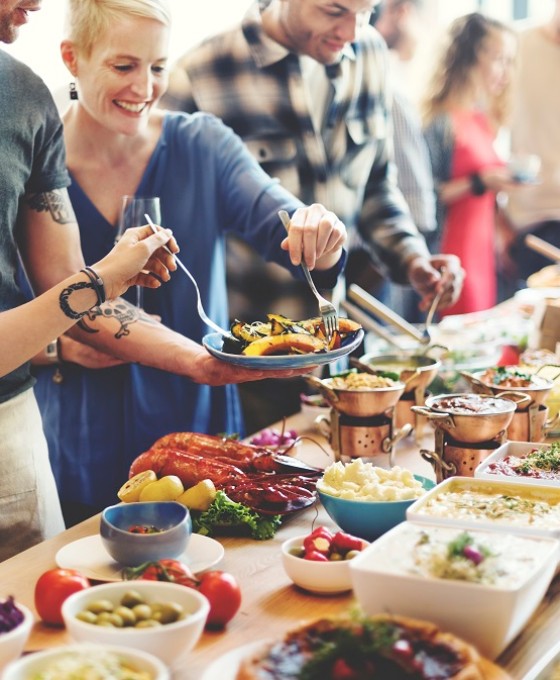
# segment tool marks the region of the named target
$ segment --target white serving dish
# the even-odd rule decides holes
[[[553,577],[560,552],[560,543],[557,539],[539,538],[510,534],[503,534],[504,549],[516,556],[511,575],[514,583],[493,585],[439,578],[414,572],[412,552],[414,545],[423,532],[432,535],[433,540],[451,541],[465,530],[458,527],[403,522],[378,539],[349,563],[354,593],[364,612],[369,615],[387,612],[419,619],[426,618],[475,645],[484,656],[494,659],[509,644],[525,625],[540,603]],[[486,546],[496,546],[496,536],[494,532],[475,530],[469,532],[477,542],[482,542]],[[533,563],[527,564],[524,560],[524,550],[535,557]],[[521,576],[521,567],[526,569]]]
[[[560,486],[560,471],[556,480],[548,479],[539,479],[534,477],[506,475],[502,473],[492,473],[489,468],[492,464],[502,460],[508,456],[523,458],[533,451],[537,450],[550,448],[551,443],[522,442],[509,441],[498,448],[489,456],[475,469],[474,476],[475,478],[542,486]]]
[[[523,680],[554,680],[557,678],[560,671],[560,642],[554,645],[528,673],[523,678]]]
[[[16,600],[15,605],[22,613],[24,618],[17,626],[10,631],[0,634],[0,677],[1,675],[1,670],[5,665],[19,657],[23,650],[31,632],[34,621],[34,617],[31,611],[26,607]],[[1,597],[0,602],[6,600],[6,597]]]
[[[202,634],[209,611],[209,603],[207,598],[196,590],[176,583],[146,580],[133,580],[102,584],[74,593],[65,600],[62,606],[62,613],[65,625],[70,636],[74,641],[102,644],[113,644],[145,651],[159,658],[167,665],[174,669],[188,663],[190,653]],[[144,628],[103,626],[87,623],[75,617],[92,602],[107,599],[115,605],[119,604],[124,594],[132,590],[136,591],[149,603],[176,603],[182,606],[187,615],[184,619],[157,627]]]
[[[460,526],[466,529],[480,529],[495,531],[510,531],[527,535],[560,538],[560,495],[556,486],[531,485],[466,477],[450,477],[428,491],[408,508],[406,515],[407,521],[454,526]],[[554,509],[555,516],[546,523],[523,523],[502,517],[495,519],[485,516],[478,516],[465,510],[452,516],[448,502],[435,502],[447,493],[468,493],[470,492],[488,494],[490,499],[490,494],[519,497],[524,500],[549,503]],[[426,509],[430,505],[436,508],[436,514],[430,514]]]
[[[53,663],[69,654],[73,655],[92,651],[102,653],[110,652],[116,654],[136,670],[149,673],[151,680],[170,680],[170,674],[165,665],[157,658],[147,652],[114,645],[74,644],[70,645],[60,646],[29,654],[12,663],[7,667],[2,676],[2,680],[28,680],[35,677]]]

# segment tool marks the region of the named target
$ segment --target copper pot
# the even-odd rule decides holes
[[[427,417],[435,427],[440,428],[449,434],[455,441],[467,443],[478,443],[490,441],[507,429],[511,421],[517,405],[511,400],[488,395],[459,393],[455,394],[433,396],[428,398],[424,407],[420,406],[412,406],[411,410]]]
[[[524,387],[517,386],[511,387],[495,384],[484,378],[486,370],[469,373],[461,370],[461,374],[472,386],[474,391],[481,394],[491,394],[500,396],[507,391],[518,393],[529,397],[526,402],[520,403],[517,406],[518,410],[526,410],[531,404],[542,404],[550,392],[554,384],[552,380],[543,377],[536,374],[531,374],[531,385]]]
[[[395,406],[405,390],[405,383],[399,382],[392,386],[368,389],[352,390],[330,387],[330,379],[321,380],[313,376],[305,376],[308,384],[320,391],[331,407],[337,411],[346,415],[360,417],[370,417],[383,414]]]
[[[420,389],[423,393],[435,378],[441,365],[440,361],[431,357],[423,355],[384,355],[378,356],[366,354],[359,360],[359,364],[368,368],[373,372],[380,371],[388,371],[398,373],[401,381],[407,382],[406,392],[410,391]],[[349,362],[354,363],[352,357]]]
[[[507,430],[507,438],[514,441],[535,442],[540,442],[544,441],[547,435],[555,426],[559,419],[560,413],[556,414],[554,418],[548,419],[549,410],[547,406],[543,404],[534,404],[526,411],[516,412]]]

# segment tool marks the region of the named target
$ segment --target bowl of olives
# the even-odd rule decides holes
[[[74,593],[65,600],[62,607],[62,615],[69,635],[76,642],[120,645],[146,651],[156,656],[173,669],[183,664],[202,634],[209,611],[209,601],[195,589],[174,583],[144,580],[135,580],[102,584]]]

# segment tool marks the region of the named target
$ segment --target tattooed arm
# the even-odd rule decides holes
[[[85,313],[107,296],[112,299],[121,294],[131,285],[137,284],[157,287],[170,278],[169,270],[176,266],[172,258],[161,247],[169,238],[169,232],[159,232],[154,235],[149,227],[140,227],[128,231],[107,256],[90,268],[66,278],[33,300],[21,306],[0,313],[0,376],[5,375],[28,360],[53,338],[57,337],[82,318]],[[154,273],[158,278],[141,273],[143,269]]]
[[[285,378],[304,373],[311,369],[298,370],[264,371],[245,369],[222,362],[211,356],[202,346],[164,326],[120,298],[91,309],[70,332],[73,338],[124,361],[140,363],[189,377],[196,382],[215,385],[278,377]],[[77,222],[66,189],[29,196],[20,210],[18,241],[23,261],[32,286],[37,293],[42,293],[57,285],[60,290],[60,282],[84,267]],[[72,325],[68,323],[65,329],[47,334],[32,353],[26,355],[25,360],[35,354],[45,345]],[[149,276],[140,276],[142,284],[154,287],[156,282]],[[103,270],[104,259],[93,268]],[[41,316],[37,321],[44,328],[45,317]]]

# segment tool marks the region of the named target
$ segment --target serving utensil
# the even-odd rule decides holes
[[[430,327],[432,323],[434,315],[437,310],[442,297],[444,293],[444,287],[435,295],[434,299],[433,299],[426,317],[424,330],[423,333],[423,342],[427,344],[431,342],[432,338],[430,332]],[[442,268],[440,273],[443,275],[445,268]]]
[[[332,338],[334,332],[338,330],[338,318],[336,310],[333,304],[320,295],[314,283],[307,266],[302,259],[300,266],[311,289],[319,304],[320,315],[322,318],[328,340]],[[285,210],[279,210],[278,215],[287,232],[289,232],[290,224],[290,218],[288,214]]]
[[[206,313],[202,304],[200,291],[197,282],[186,266],[181,261],[165,244],[163,247],[168,253],[172,255],[177,264],[189,278],[194,286],[197,298],[197,312],[204,323],[215,331],[226,336],[231,336],[231,332],[222,328],[211,319]],[[154,233],[158,233],[158,228],[151,219],[149,215],[145,213],[144,217]]]
[[[560,248],[559,248],[536,236],[529,233],[525,238],[525,243],[528,247],[554,262],[556,263],[560,263]]]
[[[411,337],[421,344],[427,344],[422,333],[403,318],[381,302],[372,296],[359,286],[352,284],[348,290],[348,296],[375,316],[391,324],[398,329]]]

